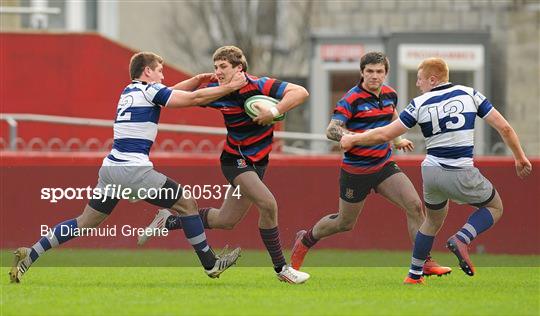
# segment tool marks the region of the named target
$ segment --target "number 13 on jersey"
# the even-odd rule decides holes
[[[457,100],[454,100],[447,103],[442,106],[438,106],[434,105],[427,108],[431,118],[432,128],[432,133],[436,134],[441,132],[441,124],[445,130],[455,130],[460,128],[464,126],[466,122],[466,118],[462,113],[464,109],[464,106],[462,102]]]

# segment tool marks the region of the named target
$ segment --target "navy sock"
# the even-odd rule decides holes
[[[170,215],[166,220],[165,227],[169,230],[183,229],[182,228],[182,221],[180,220],[180,216],[176,215]],[[209,227],[208,220],[208,213],[211,208],[200,208],[198,211],[202,221],[204,229],[212,229]]]
[[[169,215],[171,216],[167,217],[165,224],[165,229],[166,227],[169,231],[170,230],[182,229],[182,222],[179,215]]]
[[[46,236],[43,237],[31,247],[30,257],[33,263],[46,251],[68,241],[75,237],[74,230],[78,227],[76,219],[71,219],[58,224],[53,228],[53,232],[52,236],[48,231]]]
[[[282,267],[287,264],[283,255],[281,246],[280,242],[278,226],[275,227],[270,229],[259,228],[260,234],[269,254],[270,254],[274,266],[274,270],[278,273],[282,271]]]
[[[489,229],[494,224],[494,220],[490,212],[487,208],[481,208],[472,213],[467,222],[456,234],[456,237],[461,241],[469,245],[477,236],[477,235]]]
[[[199,215],[192,215],[188,216],[181,216],[180,219],[181,220],[184,233],[189,242],[195,250],[204,268],[208,270],[212,269],[215,265],[216,259],[215,255],[210,247],[207,242],[206,237],[201,219]]]
[[[423,266],[426,259],[429,255],[433,245],[434,240],[434,236],[425,235],[418,231],[415,240],[414,248],[412,256],[411,265],[409,272],[409,277],[416,280],[421,278],[423,274]]]

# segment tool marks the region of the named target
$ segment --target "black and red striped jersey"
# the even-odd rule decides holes
[[[397,94],[394,89],[386,85],[382,85],[379,97],[372,93],[362,88],[361,83],[348,91],[343,98],[338,101],[332,119],[339,120],[345,123],[348,130],[356,133],[360,133],[370,129],[387,125],[391,122],[397,105]],[[376,172],[382,168],[387,162],[392,160],[391,157],[392,152],[390,144],[385,143],[373,146],[355,146],[350,150],[344,154],[341,166],[345,171],[355,174],[367,174]]]
[[[241,89],[235,92],[225,96],[205,106],[220,110],[224,118],[224,122],[228,132],[224,149],[228,153],[244,157],[252,162],[256,162],[265,158],[270,152],[272,148],[274,125],[264,126],[256,124],[246,113],[244,108],[244,104],[247,99],[255,95],[264,95],[279,99],[283,97],[284,91],[288,83],[283,81],[267,77],[257,77],[247,74],[248,84]],[[217,86],[217,82],[208,84],[208,87]]]

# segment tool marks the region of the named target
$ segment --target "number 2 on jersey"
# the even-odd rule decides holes
[[[119,102],[117,112],[117,117],[116,121],[126,121],[131,119],[131,113],[126,113],[127,109],[133,104],[133,97],[130,95],[125,95],[127,96],[122,96]]]
[[[442,107],[438,106],[432,106],[427,109],[430,115],[432,124],[432,134],[436,134],[441,132],[441,124],[443,119],[447,117],[451,117],[451,120],[447,120],[444,122],[445,126],[445,130],[452,130],[461,128],[466,123],[465,117],[462,113],[464,109],[463,103],[457,100],[453,100],[443,105]],[[454,118],[458,119],[454,122]]]

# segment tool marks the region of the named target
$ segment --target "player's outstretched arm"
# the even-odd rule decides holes
[[[346,123],[340,120],[334,119],[332,119],[327,128],[326,133],[327,138],[338,142],[340,141],[343,135],[348,134],[354,134],[354,133],[346,129]]]
[[[214,73],[203,73],[195,76],[191,78],[178,83],[172,87],[173,90],[177,90],[192,91],[196,89],[200,86],[204,84],[206,84],[214,80],[216,80],[216,77]]]
[[[397,136],[397,137],[393,139],[392,143],[397,150],[402,150],[405,152],[410,151],[408,152],[412,152],[414,149],[414,143],[411,141],[400,136]],[[392,118],[392,122],[398,119],[398,116],[396,111],[395,110]]]
[[[340,143],[342,148],[347,151],[356,145],[372,146],[388,142],[405,133],[407,129],[400,120],[395,120],[390,124],[386,126],[373,129],[362,133],[351,135],[344,135],[341,139]]]
[[[180,90],[173,90],[172,94],[167,104],[167,107],[184,107],[205,105],[219,98],[235,91],[241,88],[248,83],[244,74],[239,72],[234,75],[232,80],[227,84],[214,87],[201,89],[193,92],[188,92]]]
[[[506,145],[510,148],[514,156],[517,175],[521,178],[523,178],[530,174],[532,170],[532,166],[530,162],[527,158],[522,148],[518,137],[514,130],[504,117],[496,109],[492,109],[488,116],[485,119],[488,124],[497,130],[497,131],[501,136]]]

